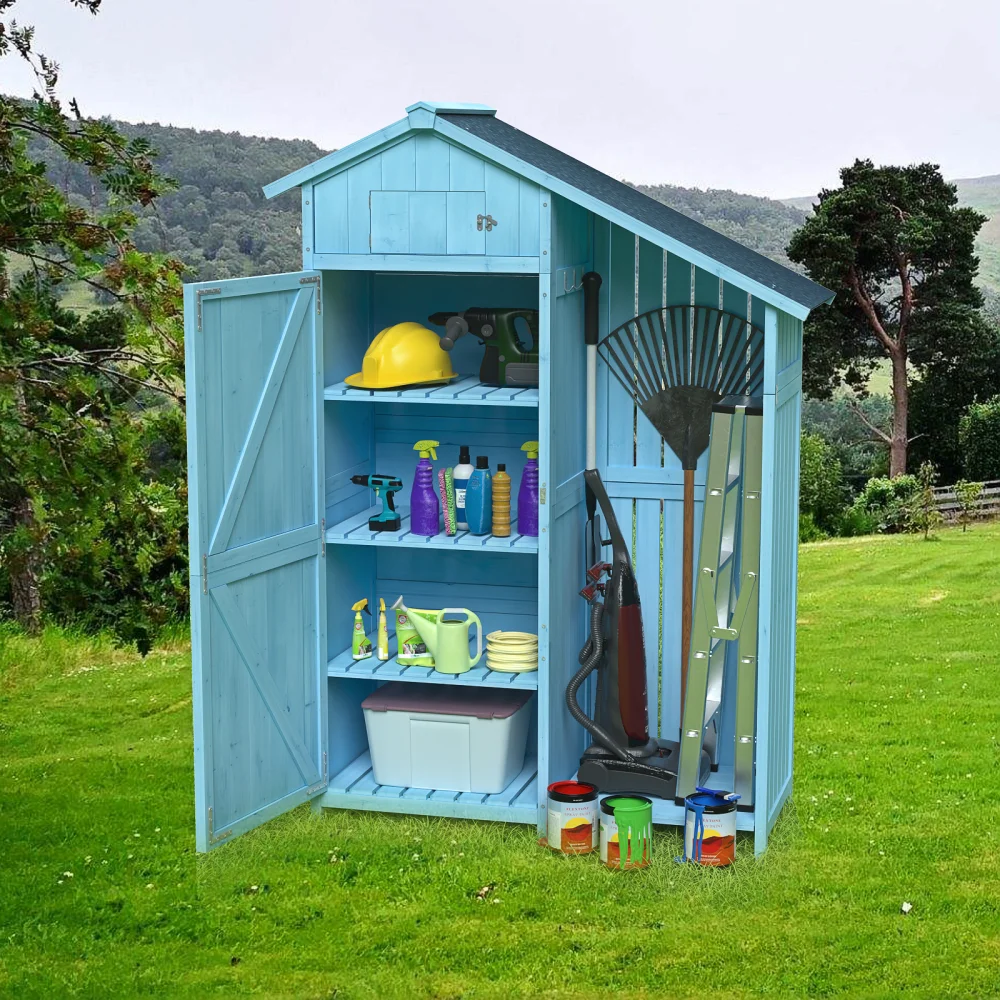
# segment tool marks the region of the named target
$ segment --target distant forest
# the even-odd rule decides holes
[[[213,280],[296,270],[301,267],[300,204],[297,190],[268,201],[262,195],[261,186],[324,155],[324,151],[309,141],[272,139],[157,125],[113,122],[125,135],[145,137],[156,147],[158,171],[176,181],[179,189],[162,197],[142,217],[136,229],[135,244],[142,250],[168,252],[182,260],[192,271],[187,280]],[[44,159],[54,182],[82,204],[101,208],[104,193],[96,189],[88,172],[39,140],[31,148],[32,155]]]
[[[159,170],[176,181],[179,189],[159,199],[137,226],[136,243],[140,249],[164,251],[180,258],[192,270],[188,280],[213,280],[295,270],[301,267],[300,204],[296,191],[267,202],[260,191],[263,185],[324,155],[326,151],[307,141],[253,137],[218,131],[204,131],[160,125],[114,122],[125,135],[146,137],[157,149]],[[792,233],[806,217],[803,210],[767,199],[725,191],[659,185],[637,186],[640,191],[778,261],[788,265],[784,250]],[[37,142],[31,152],[46,161],[53,181],[80,203],[100,208],[101,198],[87,171]]]

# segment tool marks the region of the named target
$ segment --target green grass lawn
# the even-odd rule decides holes
[[[604,870],[594,858],[563,858],[536,846],[532,828],[332,812],[317,817],[306,806],[202,858],[194,854],[189,652],[181,643],[145,658],[53,631],[37,642],[0,633],[0,995],[27,998],[245,995],[304,998],[613,997],[988,997],[1000,990],[1000,688],[996,663],[1000,644],[1000,527],[942,532],[936,541],[896,536],[823,543],[802,548],[795,790],[764,858],[755,861],[747,839],[732,870],[713,871],[673,864],[681,845],[675,830],[658,831],[651,870],[624,874]],[[496,887],[484,903],[475,894],[489,882]]]

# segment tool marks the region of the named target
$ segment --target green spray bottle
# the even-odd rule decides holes
[[[368,609],[368,600],[365,598],[355,603],[352,608],[355,612],[352,640],[352,656],[354,660],[358,660],[371,657],[372,653],[372,645],[366,634],[361,612],[367,613],[371,618],[371,613]]]

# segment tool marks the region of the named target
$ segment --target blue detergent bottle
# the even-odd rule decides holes
[[[477,456],[476,467],[469,479],[466,494],[466,516],[470,533],[477,535],[483,535],[491,533],[492,517],[492,477],[487,456]]]

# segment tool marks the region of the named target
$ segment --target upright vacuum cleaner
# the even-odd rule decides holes
[[[590,635],[579,656],[580,668],[567,686],[566,701],[571,714],[595,740],[581,757],[578,779],[595,785],[603,793],[634,791],[672,800],[675,796],[678,743],[649,737],[645,650],[639,593],[627,545],[596,466],[596,372],[599,331],[599,291],[603,279],[594,271],[584,275],[585,329],[587,371],[585,484],[588,515],[587,551],[588,581],[581,594],[589,603]],[[594,718],[590,719],[576,698],[583,682],[595,670],[599,671]],[[597,511],[598,505],[607,525],[610,540],[602,539]],[[612,546],[612,563],[603,562],[603,545]]]

